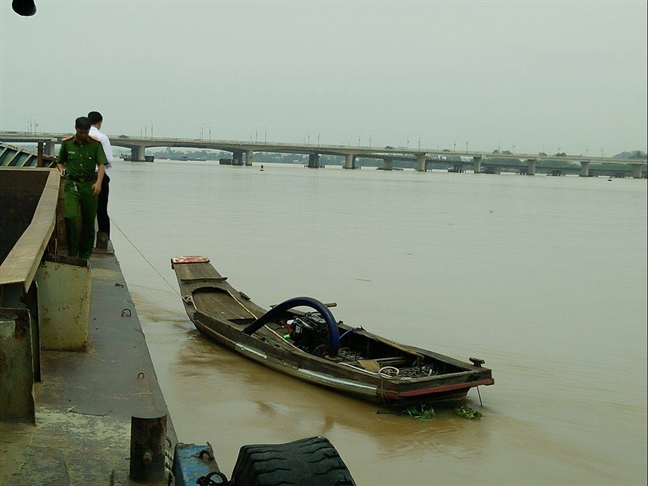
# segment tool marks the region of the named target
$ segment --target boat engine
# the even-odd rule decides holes
[[[303,315],[294,319],[291,325],[291,329],[290,337],[296,346],[307,352],[318,356],[322,356],[328,352],[328,327],[325,320],[317,313],[312,312]]]

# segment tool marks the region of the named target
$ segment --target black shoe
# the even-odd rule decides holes
[[[97,233],[96,242],[96,248],[98,249],[107,250],[108,248],[109,237],[107,233],[103,232],[99,232]]]

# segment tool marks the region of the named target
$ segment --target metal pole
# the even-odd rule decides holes
[[[38,141],[37,163],[37,167],[42,167],[44,166],[43,162],[44,148],[44,142],[42,141]]]

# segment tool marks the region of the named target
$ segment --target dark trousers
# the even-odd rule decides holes
[[[109,192],[109,183],[110,179],[105,172],[102,181],[102,186],[101,191],[98,197],[97,218],[98,232],[106,233],[110,238],[110,219],[107,211]]]

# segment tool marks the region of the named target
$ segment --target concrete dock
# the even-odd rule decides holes
[[[36,424],[0,422],[0,485],[98,485],[129,484],[129,457],[131,445],[131,417],[153,418],[167,415],[167,408],[160,388],[136,311],[117,259],[113,253],[94,253],[90,261],[91,289],[91,304],[86,351],[41,351],[41,382],[34,383]],[[172,453],[176,439],[170,417],[167,417],[167,449]]]

